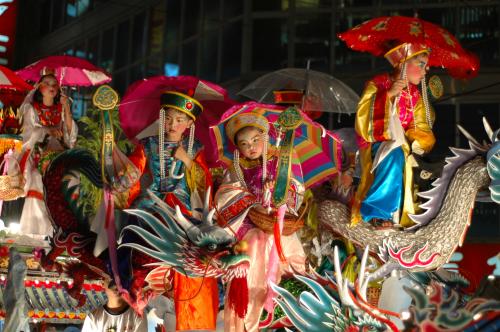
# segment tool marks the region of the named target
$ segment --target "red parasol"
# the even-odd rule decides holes
[[[33,87],[18,76],[11,70],[3,66],[0,66],[0,100],[3,104],[15,107],[20,105],[24,99],[26,95]]]
[[[349,30],[338,35],[346,43],[349,48],[358,51],[368,52],[376,56],[381,56],[395,46],[404,43],[420,43],[424,44],[432,50],[429,59],[429,65],[439,67],[446,68],[451,76],[458,78],[471,78],[477,75],[479,68],[479,59],[473,54],[463,49],[458,40],[450,33],[441,27],[434,24],[415,17],[393,16],[379,17],[367,21]]]

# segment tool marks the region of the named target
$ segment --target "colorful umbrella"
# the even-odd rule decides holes
[[[356,112],[359,96],[348,86],[341,81],[328,74],[312,70],[295,68],[285,68],[262,76],[257,79],[248,85],[242,90],[238,94],[245,96],[259,102],[271,104],[275,103],[274,98],[273,91],[285,89],[301,90],[306,91],[302,110],[306,112],[329,112],[349,114]]]
[[[65,86],[94,86],[103,84],[111,81],[111,76],[102,69],[81,58],[65,55],[60,56],[50,56],[33,63],[18,71],[17,74],[25,80],[36,82],[40,79],[41,73],[45,70],[54,70],[60,85]]]
[[[166,77],[168,76],[156,76],[135,82],[128,89],[120,105],[119,110],[120,121],[122,129],[129,139],[135,140],[154,135],[158,135],[158,125],[160,106],[160,96],[165,91],[172,90],[181,92],[191,95],[203,105],[204,110],[196,121],[196,128],[195,135],[198,140],[203,143],[210,141],[208,128],[218,122],[223,113],[235,103],[228,96],[226,91],[216,84],[190,76]],[[209,165],[214,167],[218,165],[217,151],[206,146],[205,156]]]
[[[340,139],[334,134],[327,130],[319,124],[311,120],[307,115],[300,111],[303,118],[303,122],[295,131],[294,146],[294,150],[292,154],[292,171],[295,177],[303,181],[304,185],[309,188],[321,183],[327,179],[337,174],[341,167],[341,161],[342,155]],[[212,127],[212,146],[217,147],[220,160],[229,165],[231,165],[235,147],[227,137],[225,127],[227,121],[238,114],[248,112],[256,112],[266,117],[271,125],[270,134],[270,143],[275,144],[278,132],[275,126],[277,119],[284,108],[279,106],[273,105],[261,104],[254,102],[249,102],[242,104],[236,105],[224,113],[220,121],[217,125]]]
[[[441,27],[432,23],[425,21],[415,17],[393,16],[379,17],[367,21],[345,32],[338,34],[339,38],[345,42],[349,48],[358,51],[368,52],[376,56],[382,56],[393,47],[406,42],[411,43],[422,43],[431,48],[431,53],[429,59],[429,65],[446,68],[451,75],[456,78],[470,78],[476,76],[479,69],[479,60],[475,55],[463,49],[458,40],[450,33]]]

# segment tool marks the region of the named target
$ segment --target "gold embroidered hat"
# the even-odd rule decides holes
[[[201,114],[203,110],[203,106],[194,98],[182,93],[175,91],[165,91],[161,96],[161,108],[172,108],[176,110],[184,113],[194,120],[196,120],[196,117]]]
[[[241,113],[236,115],[229,120],[226,125],[226,133],[231,142],[236,145],[235,137],[238,131],[246,127],[253,127],[257,128],[261,130],[265,133],[268,133],[269,129],[269,123],[267,119],[262,115],[258,113],[251,111],[253,112]]]
[[[390,63],[394,68],[399,64],[404,62],[420,54],[424,53],[429,54],[431,51],[429,47],[424,44],[420,43],[404,43],[397,46],[386,52],[384,56]]]

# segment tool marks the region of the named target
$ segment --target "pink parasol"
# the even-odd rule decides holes
[[[163,92],[169,90],[178,91],[192,96],[200,102],[205,109],[197,119],[195,123],[196,127],[195,136],[200,142],[205,144],[210,142],[209,127],[216,124],[224,112],[236,103],[229,98],[226,91],[221,87],[213,83],[191,76],[180,76],[176,77],[156,76],[134,82],[128,89],[120,105],[119,110],[120,121],[122,129],[129,139],[135,141],[149,136],[158,135],[158,125],[160,106],[160,97]],[[210,167],[220,166],[218,162],[218,155],[216,149],[206,149],[205,156]]]
[[[51,70],[55,71],[55,75],[58,80],[60,85],[65,86],[94,86],[103,84],[111,81],[111,76],[102,69],[81,58],[65,55],[60,56],[49,56],[31,64],[16,72],[19,76],[26,80],[36,82],[40,79],[41,75],[44,70]]]

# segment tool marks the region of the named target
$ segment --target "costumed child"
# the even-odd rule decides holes
[[[194,139],[196,117],[203,111],[202,105],[191,96],[175,91],[167,91],[162,94],[158,136],[144,137],[140,142],[143,148],[142,152],[134,154],[143,156],[143,162],[135,162],[142,172],[146,171],[141,182],[147,181],[144,177],[149,177],[150,183],[146,188],[168,203],[172,207],[179,206],[184,215],[191,216],[194,207],[198,207],[211,185],[211,176],[204,157],[203,146]],[[172,270],[172,276],[168,281],[173,287],[176,317],[176,330],[215,330],[218,307],[218,291],[217,280],[213,278],[190,278]],[[144,189],[134,202],[131,207],[148,210],[154,203]],[[141,268],[142,263],[134,258],[134,264]],[[145,257],[139,253],[134,253],[135,257]],[[143,283],[139,280],[134,280],[139,285]]]
[[[353,225],[360,221],[373,223],[376,228],[390,227],[399,223],[403,228],[413,225],[408,215],[418,211],[413,196],[412,163],[408,161],[411,153],[422,154],[429,152],[436,141],[432,130],[434,115],[427,99],[427,91],[425,77],[428,68],[429,48],[420,43],[404,43],[389,50],[384,56],[394,68],[393,74],[384,73],[375,77],[367,83],[357,109],[355,125],[360,150],[361,181],[356,194],[352,216]],[[422,95],[417,87],[422,82]]]
[[[24,173],[25,181],[25,201],[20,220],[21,233],[42,236],[52,235],[53,230],[44,201],[44,191],[42,179],[42,174],[50,159],[63,150],[73,148],[76,142],[78,129],[76,124],[72,117],[69,103],[67,97],[61,94],[61,89],[53,71],[45,69],[33,91],[27,97],[21,107],[23,119],[22,132],[23,145],[19,163]]]
[[[265,305],[268,311],[272,310],[268,296],[270,290],[268,280],[279,283],[281,276],[286,272],[292,272],[291,267],[300,273],[305,271],[305,255],[301,244],[296,234],[281,237],[282,250],[287,262],[275,261],[279,265],[274,275],[270,275],[272,268],[270,262],[272,255],[274,237],[257,226],[259,217],[268,217],[267,205],[266,201],[276,184],[277,163],[278,155],[276,149],[269,147],[269,121],[256,110],[249,112],[237,114],[228,121],[225,127],[227,138],[236,146],[232,166],[226,171],[223,183],[216,194],[215,200],[220,212],[218,222],[224,224],[236,233],[237,238],[248,244],[247,253],[250,258],[250,264],[247,277],[248,295],[249,300],[246,315],[236,312],[231,302],[235,300],[231,298],[231,293],[226,296],[224,319],[225,331],[258,331],[260,318]],[[290,189],[286,203],[287,217],[297,217],[297,211],[301,205],[304,186],[290,174],[291,180]],[[271,217],[275,211],[275,207],[271,205],[272,210]],[[229,294],[233,285],[229,284]]]

